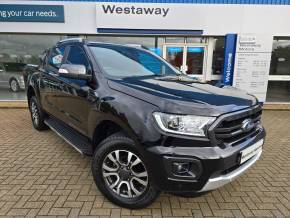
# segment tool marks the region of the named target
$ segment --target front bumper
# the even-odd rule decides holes
[[[262,153],[262,150],[261,150],[254,156],[245,163],[235,170],[225,175],[217,176],[219,177],[210,178],[206,184],[204,186],[199,192],[203,192],[213,190],[223,186],[230,182],[234,180],[250,168],[260,157]]]
[[[170,146],[162,145],[152,146],[146,149],[145,153],[148,164],[154,183],[160,190],[177,193],[188,192],[202,192],[212,190],[220,187],[234,180],[252,166],[260,157],[262,152],[258,153],[242,164],[240,164],[240,157],[241,151],[257,143],[265,138],[265,131],[262,127],[259,133],[254,137],[247,140],[240,144],[233,147],[223,148],[217,146],[209,147],[199,147],[195,144],[191,146],[187,147],[174,146],[171,144]],[[176,175],[172,172],[173,167],[172,166],[174,162],[183,162],[188,161],[196,163],[201,169],[200,173],[196,178],[184,177]]]

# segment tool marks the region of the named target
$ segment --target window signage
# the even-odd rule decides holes
[[[64,15],[64,6],[62,5],[31,5],[9,4],[0,4],[0,22],[42,22],[63,23],[65,22]]]
[[[168,50],[168,52],[175,53],[182,52],[183,48],[179,47],[169,47]]]
[[[247,91],[247,92],[256,96],[260,102],[264,102],[266,100],[266,96],[268,81],[270,66],[273,38],[273,36],[263,35],[242,34],[238,36],[237,41],[236,56],[235,60],[234,71],[233,86],[241,89]]]
[[[186,50],[191,53],[200,53],[204,52],[204,48],[202,47],[190,47]]]

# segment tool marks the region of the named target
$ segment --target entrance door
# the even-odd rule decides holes
[[[184,73],[185,73],[190,76],[197,77],[202,80],[205,80],[205,72],[206,50],[206,46],[204,45],[199,45],[181,44],[183,45],[178,44],[172,45],[174,44],[165,44],[163,50],[163,58],[164,58],[170,63],[178,69]]]
[[[171,45],[173,46],[165,46],[165,52],[162,53],[166,55],[164,58],[168,61],[168,62],[179,70],[184,72],[183,66],[184,58],[184,46],[178,46]]]
[[[186,60],[185,65],[186,63],[186,72],[188,75],[192,75],[194,76],[203,78],[204,70],[205,51],[205,47],[199,46],[186,46],[185,58]]]

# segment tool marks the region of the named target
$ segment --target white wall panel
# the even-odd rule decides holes
[[[89,2],[85,3],[75,2],[55,2],[33,1],[13,1],[14,4],[59,4],[65,6],[65,23],[28,23],[0,22],[0,32],[46,33],[89,34],[97,34],[97,27],[102,28],[154,29],[189,30],[203,30],[205,35],[224,35],[228,33],[249,33],[264,34],[280,36],[290,36],[290,6],[286,5],[249,5],[195,4],[170,4],[138,3],[97,3]],[[109,4],[124,7],[133,5],[136,7],[155,7],[169,8],[169,12],[166,17],[151,15],[104,14],[101,5],[108,5]],[[0,1],[0,4],[11,4],[12,1]]]

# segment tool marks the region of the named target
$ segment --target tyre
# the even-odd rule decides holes
[[[9,84],[10,90],[14,92],[18,92],[20,89],[20,88],[19,84],[17,80],[13,78],[13,79],[10,80]]]
[[[122,133],[118,133],[110,136],[99,144],[93,156],[92,163],[92,172],[95,183],[105,197],[117,205],[131,209],[136,209],[143,208],[151,204],[158,196],[159,192],[152,184],[152,180],[150,174],[147,170],[144,160],[135,148],[135,145],[133,141]]]
[[[44,122],[45,114],[40,107],[36,97],[34,96],[32,96],[29,101],[29,107],[31,115],[32,122],[35,129],[40,131],[43,130],[48,129],[48,128]]]

